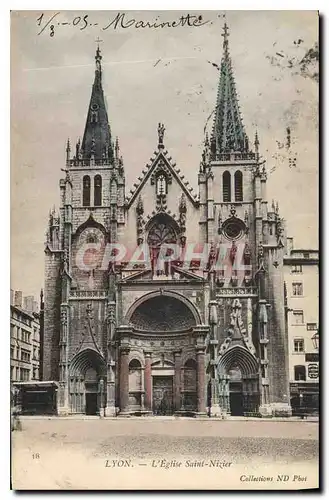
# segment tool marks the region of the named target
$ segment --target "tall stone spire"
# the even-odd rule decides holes
[[[245,132],[239,108],[237,91],[236,90],[228,44],[228,27],[225,21],[223,29],[223,53],[220,71],[220,78],[218,90],[216,107],[212,135],[212,150],[214,153],[237,152],[247,152],[249,148],[248,143],[248,139]]]
[[[102,71],[101,62],[102,58],[100,49],[98,44],[95,57],[95,75],[85,128],[81,149],[81,154],[84,159],[88,159],[92,157],[96,160],[105,159],[112,161],[113,157],[113,150],[111,138],[111,134],[102,85]]]

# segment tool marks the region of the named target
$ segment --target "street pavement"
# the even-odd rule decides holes
[[[83,420],[54,418],[50,419],[22,418],[22,431],[13,431],[12,436],[12,467],[13,485],[15,489],[137,489],[273,489],[300,489],[316,487],[318,483],[318,423],[313,421],[271,421],[267,420],[249,421],[197,419],[168,419],[160,418],[120,419],[113,420],[96,418]]]

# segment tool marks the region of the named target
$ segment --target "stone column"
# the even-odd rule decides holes
[[[109,361],[107,367],[107,382],[106,386],[107,398],[106,400],[107,402],[105,410],[105,416],[114,416],[116,415],[115,404],[115,387],[114,372],[115,362],[113,361]]]
[[[152,410],[152,384],[151,363],[151,353],[149,352],[145,352],[145,359],[144,378],[145,400],[144,398],[145,407],[146,411],[151,412]]]
[[[198,414],[202,415],[206,415],[205,392],[205,356],[204,347],[199,347],[196,352],[197,366],[197,408]]]
[[[129,415],[128,409],[129,397],[129,366],[128,359],[130,348],[125,346],[121,347],[120,354],[120,415]]]
[[[174,352],[174,410],[177,412],[181,410],[181,350]]]

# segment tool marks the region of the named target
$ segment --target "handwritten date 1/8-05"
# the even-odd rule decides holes
[[[88,25],[90,26],[94,24],[88,22],[88,13],[82,17],[77,15],[71,22],[64,22],[54,21],[56,17],[61,13],[57,12],[47,20],[44,19],[44,12],[37,18],[37,25],[42,28],[38,33],[39,36],[49,27],[49,33],[50,37],[53,37],[55,33],[55,26],[68,26],[73,25],[71,26],[77,27],[81,30],[85,29]],[[93,26],[98,25],[96,22]]]
[[[45,32],[46,29],[50,36],[53,37],[57,28],[65,26],[69,27],[72,26],[82,31],[89,27],[93,28],[99,26],[102,31],[104,31],[110,28],[115,29],[122,29],[133,28],[142,29],[149,28],[153,29],[187,27],[199,27],[212,22],[203,19],[202,15],[193,15],[188,13],[170,21],[160,21],[158,16],[153,21],[149,21],[142,19],[137,20],[129,17],[126,13],[116,13],[104,26],[97,22],[91,22],[89,14],[79,15],[68,21],[60,21],[60,12],[57,12],[47,19],[43,12],[36,20],[37,26],[41,28],[38,33],[38,36]]]

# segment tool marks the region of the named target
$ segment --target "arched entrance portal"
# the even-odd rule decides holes
[[[220,404],[222,408],[233,416],[242,416],[250,413],[257,412],[259,405],[259,365],[255,356],[248,350],[244,347],[238,345],[227,350],[218,363],[219,391]]]
[[[72,360],[69,371],[70,375],[69,386],[70,404],[72,413],[84,413],[88,415],[95,415],[99,414],[101,408],[106,407],[106,368],[105,361],[99,353],[91,349],[87,349],[77,354]]]
[[[167,415],[175,413],[198,413],[203,414],[205,410],[205,356],[204,339],[208,331],[208,327],[202,325],[200,315],[196,307],[185,297],[170,290],[148,294],[140,298],[131,306],[126,315],[125,320],[127,326],[122,326],[120,337],[120,383],[119,394],[121,415],[130,414],[152,413],[156,415]]]

